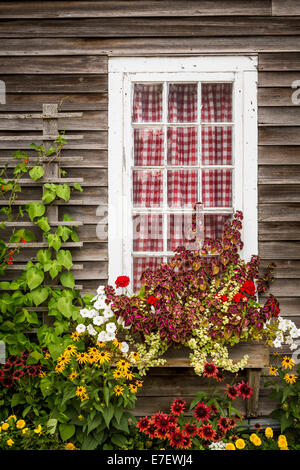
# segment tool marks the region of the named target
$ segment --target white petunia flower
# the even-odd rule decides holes
[[[77,324],[76,330],[79,334],[84,333],[86,329],[86,328],[84,324],[79,324],[78,326]]]
[[[106,308],[107,306],[104,299],[102,298],[98,298],[98,300],[93,304],[95,309],[100,310],[102,310]]]
[[[106,304],[106,307],[103,313],[104,317],[106,318],[110,318],[114,316],[114,314]]]
[[[94,325],[98,326],[102,325],[105,321],[104,317],[103,316],[99,316],[99,315],[95,317],[94,316],[93,321]]]
[[[105,287],[101,285],[97,288],[97,293],[100,297],[100,295],[104,295],[104,291]]]
[[[91,324],[90,323],[87,327],[87,330],[90,335],[94,336],[98,333],[97,332]]]
[[[104,342],[108,341],[107,336],[107,335],[106,331],[101,331],[98,336],[97,341],[100,342]]]
[[[116,339],[115,333],[113,332],[107,332],[106,335],[107,341],[112,341]]]
[[[111,322],[109,323],[107,323],[106,328],[107,333],[114,333],[116,331],[116,327],[115,323]]]
[[[125,353],[126,354],[129,350],[129,346],[125,341],[121,343],[121,347],[120,348],[121,352]]]

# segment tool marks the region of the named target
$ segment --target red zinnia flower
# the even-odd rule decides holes
[[[215,435],[213,439],[214,442],[218,442],[223,439],[225,435],[223,430],[219,428],[218,428]]]
[[[194,409],[194,413],[193,416],[199,421],[205,422],[206,421],[210,418],[211,414],[210,408],[203,402],[199,402]]]
[[[128,276],[118,276],[115,282],[117,288],[120,287],[127,287],[129,284],[130,280]]]
[[[196,425],[189,422],[184,426],[183,431],[183,433],[187,436],[195,436],[197,432],[197,427]]]
[[[136,426],[141,432],[145,432],[148,428],[149,424],[149,420],[147,416],[140,418]]]
[[[152,295],[148,298],[147,303],[148,304],[155,306],[156,306],[157,301],[158,301],[157,297],[156,297],[153,295]]]
[[[32,376],[34,376],[38,375],[38,370],[37,366],[28,366],[27,369],[28,374]]]
[[[21,238],[20,241],[25,244],[26,243],[28,242],[23,238]]]
[[[173,414],[178,416],[184,413],[185,407],[186,402],[184,400],[180,399],[174,399],[171,405],[170,409]]]
[[[212,427],[210,424],[205,424],[207,425],[203,425],[200,429],[199,427],[198,433],[199,437],[206,440],[213,440],[216,434],[216,432]]]
[[[253,389],[250,387],[248,381],[246,384],[243,380],[239,385],[238,383],[238,388],[240,396],[244,399],[246,399],[250,398],[253,393]]]
[[[181,431],[179,430],[174,431],[176,432],[171,433],[169,439],[170,439],[170,443],[172,447],[180,448],[184,443],[185,441],[185,437]]]
[[[5,371],[9,371],[11,368],[13,364],[8,362],[8,361],[3,365],[2,369]]]
[[[236,399],[239,395],[239,389],[237,385],[229,385],[228,383],[226,393],[228,397],[232,400]]]
[[[230,429],[231,425],[231,421],[230,418],[225,417],[221,417],[217,422],[219,428],[225,432],[226,432]]]
[[[214,363],[205,363],[204,367],[204,371],[203,376],[211,377],[215,377],[217,375],[218,371],[218,370]]]

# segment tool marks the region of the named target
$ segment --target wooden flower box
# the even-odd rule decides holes
[[[259,343],[247,343],[241,343],[233,347],[229,348],[229,357],[235,362],[237,362],[243,358],[246,353],[249,357],[246,367],[247,373],[247,379],[250,386],[254,389],[254,393],[247,402],[246,409],[246,413],[247,417],[256,417],[258,413],[258,404],[259,396],[260,378],[262,370],[269,365],[269,348],[267,345]],[[171,348],[165,353],[164,358],[168,361],[160,367],[190,367],[189,355],[190,351],[188,348],[178,348],[180,349]]]

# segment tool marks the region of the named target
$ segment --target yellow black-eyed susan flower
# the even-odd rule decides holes
[[[287,374],[289,373],[285,374],[284,379],[287,383],[292,384],[294,384],[296,382],[297,378],[298,377],[294,374]]]
[[[98,353],[98,356],[97,361],[101,364],[103,364],[105,362],[109,362],[109,361],[111,358],[111,354],[109,352],[105,351],[102,351]]]
[[[122,395],[123,393],[124,387],[118,385],[114,387],[114,393],[118,396]]]
[[[86,387],[82,386],[78,386],[76,390],[76,396],[77,396],[81,397],[82,395],[86,394]]]
[[[87,354],[83,352],[79,353],[76,354],[76,359],[79,364],[84,364],[88,362],[88,354]]]
[[[272,366],[270,366],[269,369],[269,374],[273,376],[278,376],[278,369]]]
[[[288,357],[289,356],[284,356],[284,357],[281,364],[282,364],[282,365],[285,369],[290,368],[288,369],[292,369],[295,364],[295,363],[292,358]]]
[[[77,353],[77,349],[75,345],[74,345],[71,344],[67,346],[64,352],[64,355],[67,356],[72,356],[76,354]]]

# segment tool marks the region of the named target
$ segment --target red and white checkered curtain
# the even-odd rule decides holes
[[[230,126],[211,125],[217,123],[228,123],[232,121],[232,97],[231,84],[202,84],[202,99],[201,118],[202,122],[201,151],[202,165],[228,165],[232,163],[232,132]],[[173,167],[198,165],[198,127],[193,125],[198,119],[197,84],[170,84],[168,98],[168,123],[190,123],[189,126],[169,127],[167,131],[167,163]],[[170,208],[192,207],[197,201],[202,200],[204,208],[221,207],[230,207],[232,203],[232,172],[227,169],[204,169],[201,175],[202,195],[198,194],[198,179],[200,175],[197,170],[172,168],[167,171],[167,203]],[[152,166],[162,166],[164,162],[164,132],[162,128],[148,128],[134,129],[134,164],[145,168],[133,170],[133,204],[135,208],[160,208],[163,203],[163,172],[159,169],[146,169]],[[161,84],[136,84],[134,89],[133,110],[133,121],[137,123],[162,122],[163,108],[163,88]],[[158,252],[163,251],[162,224],[162,216],[155,214],[146,215],[138,214],[134,220],[134,236],[133,251]],[[140,276],[146,267],[155,267],[162,261],[162,257],[157,257],[149,255],[148,257],[134,257],[134,287],[138,289]],[[205,218],[205,236],[220,236],[226,217],[222,215],[212,216]],[[181,237],[174,218],[168,215],[168,249],[174,250],[178,242],[184,242],[185,236]]]

